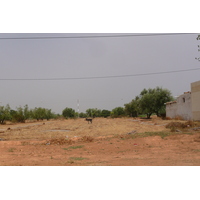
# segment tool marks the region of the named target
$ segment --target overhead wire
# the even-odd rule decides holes
[[[75,77],[55,78],[18,78],[0,78],[0,81],[54,81],[71,80],[78,80],[95,79],[102,79],[115,78],[119,78],[134,77],[141,76],[158,75],[170,73],[175,73],[186,72],[191,71],[200,70],[200,68],[194,68],[192,69],[187,69],[179,70],[169,71],[157,72],[147,73],[135,74],[117,75],[105,76],[101,76],[83,77]]]
[[[184,35],[199,34],[197,33],[145,33],[147,34],[143,33],[145,34],[122,34],[112,35],[114,34],[108,35],[91,35],[73,36],[48,36],[40,37],[42,36],[34,37],[0,37],[0,40],[15,40],[36,39],[70,39],[89,38],[108,38],[131,37],[136,37],[153,36],[171,36],[180,35]]]

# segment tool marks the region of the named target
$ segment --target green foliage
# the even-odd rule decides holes
[[[27,104],[24,106],[23,113],[25,120],[30,118],[30,111]]]
[[[149,132],[137,133],[129,135],[121,136],[119,137],[123,140],[128,139],[132,139],[141,138],[153,136],[159,136],[163,139],[166,139],[164,138],[171,135],[175,135],[176,133],[161,131],[159,132]]]
[[[51,109],[45,109],[45,118],[48,120],[54,118],[55,118],[55,114],[53,113],[52,113]]]
[[[111,111],[107,110],[102,110],[101,112],[101,116],[105,118],[109,117],[111,115]]]
[[[40,120],[44,120],[44,119],[48,120],[53,118],[57,118],[58,116],[53,113],[52,113],[51,109],[41,108],[42,107],[37,108],[37,107],[35,108],[31,110],[30,110],[29,114],[30,118],[35,119],[39,121]]]
[[[144,112],[147,116],[147,118],[151,118],[149,117],[154,113],[158,114],[157,115],[157,116],[161,116],[161,114],[165,113],[165,105],[164,103],[168,102],[173,100],[173,98],[170,91],[166,89],[163,89],[159,87],[157,87],[153,89],[149,88],[148,90],[144,89],[140,94],[140,104],[139,104],[143,114]]]
[[[25,122],[25,118],[24,114],[23,109],[22,107],[18,107],[17,110],[12,112],[12,121],[17,122],[19,122],[24,123]]]
[[[87,116],[87,114],[82,112],[80,114],[79,112],[79,117],[82,118],[86,118]]]
[[[10,120],[11,119],[10,108],[9,104],[8,104],[4,107],[5,106],[0,106],[0,124],[4,124],[5,120]]]
[[[71,157],[68,159],[75,160],[83,160],[88,158],[80,157]]]
[[[85,147],[83,146],[85,145],[80,145],[78,146],[73,146],[66,148],[62,148],[65,150],[76,149]]]
[[[16,112],[15,110],[13,110],[11,111],[12,119],[12,121],[24,123],[25,121],[26,120],[30,118],[30,111],[28,107],[28,105],[25,105],[23,109],[21,106],[17,108]]]
[[[41,120],[45,119],[46,111],[46,109],[44,108],[39,107],[38,109],[37,107],[35,108],[31,111],[31,115],[33,119],[37,119],[38,121]]]
[[[90,108],[86,110],[87,117],[101,117],[101,110],[96,108]]]
[[[75,118],[75,110],[71,108],[67,108],[67,107],[62,111],[62,115],[66,118]]]
[[[6,106],[0,106],[0,124],[6,123],[5,122],[5,120],[11,120],[14,122],[24,123],[26,119],[34,119],[41,120],[45,119],[49,120],[50,119],[55,118],[55,119],[59,117],[59,115],[57,115],[54,113],[52,113],[51,109],[41,108],[42,107],[31,109],[28,108],[28,105],[26,105],[23,107],[17,107],[16,110],[11,109],[9,105]]]
[[[111,116],[115,118],[116,117],[121,117],[125,116],[125,109],[122,107],[117,107],[113,109],[111,113]]]
[[[143,113],[147,114],[147,118],[150,118],[151,114],[155,111],[154,110],[155,97],[152,92],[153,91],[145,92],[144,89],[141,93],[140,106],[140,107],[142,111],[142,113]]]
[[[16,148],[10,148],[9,147],[8,152],[14,152],[15,149],[16,151]]]
[[[125,107],[125,111],[126,115],[128,115],[130,117],[138,117],[138,115],[140,112],[140,104],[139,97],[137,97],[130,102],[130,103],[124,105]]]

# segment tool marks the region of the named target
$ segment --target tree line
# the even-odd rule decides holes
[[[143,115],[145,114],[147,118],[150,118],[152,114],[156,114],[156,115],[161,117],[166,115],[165,103],[174,100],[174,99],[171,93],[168,89],[162,89],[161,87],[157,87],[155,88],[143,89],[138,96],[137,96],[130,102],[124,105],[124,107],[117,107],[111,110],[112,111],[106,110],[102,110],[95,108],[91,108],[87,109],[85,113],[77,113],[71,108],[65,108],[62,113],[63,116],[67,118],[73,118],[77,117],[77,116],[82,118],[89,117],[122,117],[126,116],[131,117],[138,117],[139,115]]]
[[[33,119],[37,120],[37,121],[46,119],[47,120],[54,118],[54,119],[58,117],[58,115],[57,115],[50,110],[52,109],[40,108],[42,107],[31,109],[28,108],[28,104],[23,107],[17,107],[16,110],[11,109],[8,103],[6,106],[0,106],[0,124],[4,124],[6,120],[8,120],[14,122],[18,122],[23,123],[26,121],[24,120]]]
[[[91,118],[98,117],[114,117],[112,118],[121,117],[137,117],[145,114],[147,118],[150,118],[153,113],[159,116],[164,116],[166,111],[165,110],[165,103],[174,100],[171,93],[168,89],[162,89],[161,87],[157,87],[153,89],[150,88],[142,90],[139,95],[135,97],[132,101],[124,105],[124,107],[117,107],[111,110],[105,110],[107,109],[102,110],[95,108],[91,108],[87,109],[85,113],[81,112],[82,113],[77,113],[74,109],[66,107],[62,112],[62,115],[56,114],[49,109],[38,107],[40,108],[29,109],[27,104],[23,107],[17,107],[16,110],[12,110],[9,105],[4,106],[0,106],[0,124],[3,124],[7,120],[15,122],[20,122],[24,123],[27,119],[44,120],[55,119],[59,117],[70,118],[76,118],[81,117],[79,118],[93,117]]]

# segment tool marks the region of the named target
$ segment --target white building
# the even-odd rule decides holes
[[[195,82],[191,83],[191,87],[192,101],[192,112],[193,120],[200,121],[200,81]]]
[[[192,111],[191,96],[191,92],[185,92],[185,93],[179,96],[176,100],[177,101],[167,102],[166,105],[166,117],[173,118],[179,118],[185,120],[192,120]]]
[[[176,100],[177,101],[167,102],[166,105],[166,117],[174,118],[178,118],[186,120],[191,120],[200,121],[200,81],[195,82],[191,83],[191,92],[186,92],[182,95],[179,96]]]

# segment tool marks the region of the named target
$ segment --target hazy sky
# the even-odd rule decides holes
[[[0,79],[35,79],[68,78],[96,77],[130,75],[171,71],[200,68],[200,63],[194,57],[199,57],[197,35],[195,34],[187,34],[189,35],[147,36],[94,38],[76,38],[54,39],[36,39],[16,40],[0,39]],[[55,80],[0,80],[0,105],[4,105],[9,104],[12,109],[28,104],[29,108],[40,107],[48,108],[57,113],[61,113],[66,106],[77,110],[77,101],[79,98],[80,106],[80,112],[84,112],[88,108],[106,109],[111,110],[116,107],[121,106],[129,102],[145,88],[153,88],[157,86],[169,89],[174,96],[180,95],[186,91],[190,91],[190,83],[200,80],[200,70],[186,72],[139,76],[115,78],[89,79]],[[52,36],[56,37],[65,36],[108,35],[118,35],[116,34],[40,34],[9,34],[1,33],[0,38],[9,37],[39,37]]]

